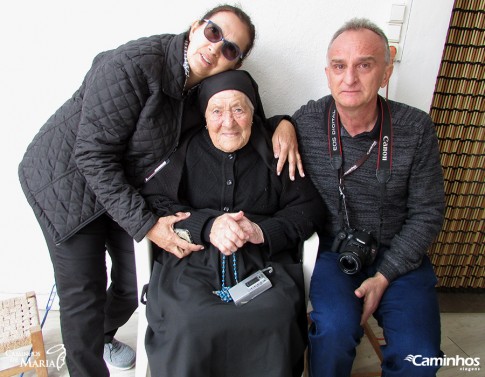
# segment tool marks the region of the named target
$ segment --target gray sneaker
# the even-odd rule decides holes
[[[103,356],[105,361],[108,365],[117,369],[123,370],[127,370],[133,368],[135,364],[136,355],[134,350],[129,346],[113,338],[113,340],[109,343],[105,343],[104,348],[104,354]]]

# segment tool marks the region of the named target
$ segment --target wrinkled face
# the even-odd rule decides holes
[[[190,42],[187,51],[187,57],[191,71],[190,76],[199,82],[203,79],[218,73],[231,69],[238,68],[241,62],[239,58],[232,61],[228,60],[222,53],[223,41],[211,42],[205,37],[204,32],[207,22],[201,24],[197,21],[192,26],[189,37]],[[233,43],[238,46],[242,52],[246,50],[250,42],[250,37],[248,28],[233,12],[220,12],[213,15],[210,19],[213,23],[219,27],[225,40]]]
[[[248,143],[251,133],[251,129],[253,117],[253,108],[248,98],[244,93],[234,90],[226,90],[215,94],[209,100],[205,114],[209,135],[211,140],[215,147],[227,153],[231,153],[242,148]]]
[[[338,106],[349,109],[357,109],[371,104],[375,105],[379,88],[386,86],[392,72],[393,66],[385,62],[385,45],[378,35],[370,30],[362,29],[357,31],[353,30],[346,31],[337,37],[328,50],[326,73],[330,90]]]

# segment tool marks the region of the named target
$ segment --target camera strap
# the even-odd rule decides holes
[[[389,106],[386,100],[378,95],[378,101],[380,125],[380,136],[378,141],[379,147],[379,157],[377,162],[376,177],[380,183],[385,183],[391,178],[392,162],[392,124]],[[328,142],[330,158],[330,163],[335,170],[340,170],[342,166],[342,150],[340,130],[341,129],[339,117],[334,99],[327,110],[328,138]],[[375,145],[373,144],[367,154],[362,158],[344,174],[349,174],[363,164],[370,154]]]
[[[373,141],[373,142],[368,150],[365,155],[364,155],[353,165],[346,171],[342,173],[342,168],[338,169],[339,179],[339,204],[340,222],[341,228],[344,224],[343,214],[345,211],[345,219],[348,227],[350,228],[350,223],[347,210],[345,196],[344,177],[350,174],[362,165],[363,165],[370,155],[372,151],[377,144],[377,141]]]
[[[380,236],[383,220],[383,205],[386,188],[386,183],[391,179],[392,163],[392,123],[390,110],[388,102],[380,96],[378,96],[378,108],[379,114],[378,119],[380,131],[379,140],[374,141],[364,156],[344,172],[342,171],[343,155],[340,131],[341,127],[338,113],[334,99],[329,106],[327,113],[328,139],[328,144],[331,167],[338,171],[340,200],[339,209],[341,226],[345,225],[343,217],[345,211],[345,219],[348,227],[350,228],[350,224],[345,200],[344,177],[350,174],[365,163],[375,146],[379,145],[376,173],[376,177],[381,186],[381,196],[379,214],[378,245],[380,242]]]

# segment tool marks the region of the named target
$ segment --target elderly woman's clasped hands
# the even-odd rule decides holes
[[[262,244],[264,241],[263,233],[260,227],[255,223],[251,221],[245,216],[243,211],[238,211],[240,212],[223,214],[215,219],[210,234],[210,242],[221,251],[224,255],[231,255],[244,245],[247,241],[253,244]]]

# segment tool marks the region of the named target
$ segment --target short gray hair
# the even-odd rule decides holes
[[[388,38],[382,30],[382,29],[368,19],[364,18],[353,18],[348,21],[341,27],[335,32],[328,46],[327,53],[333,43],[338,36],[347,31],[356,31],[360,30],[365,29],[369,30],[377,34],[381,39],[385,47],[385,60],[388,65],[391,61]]]

